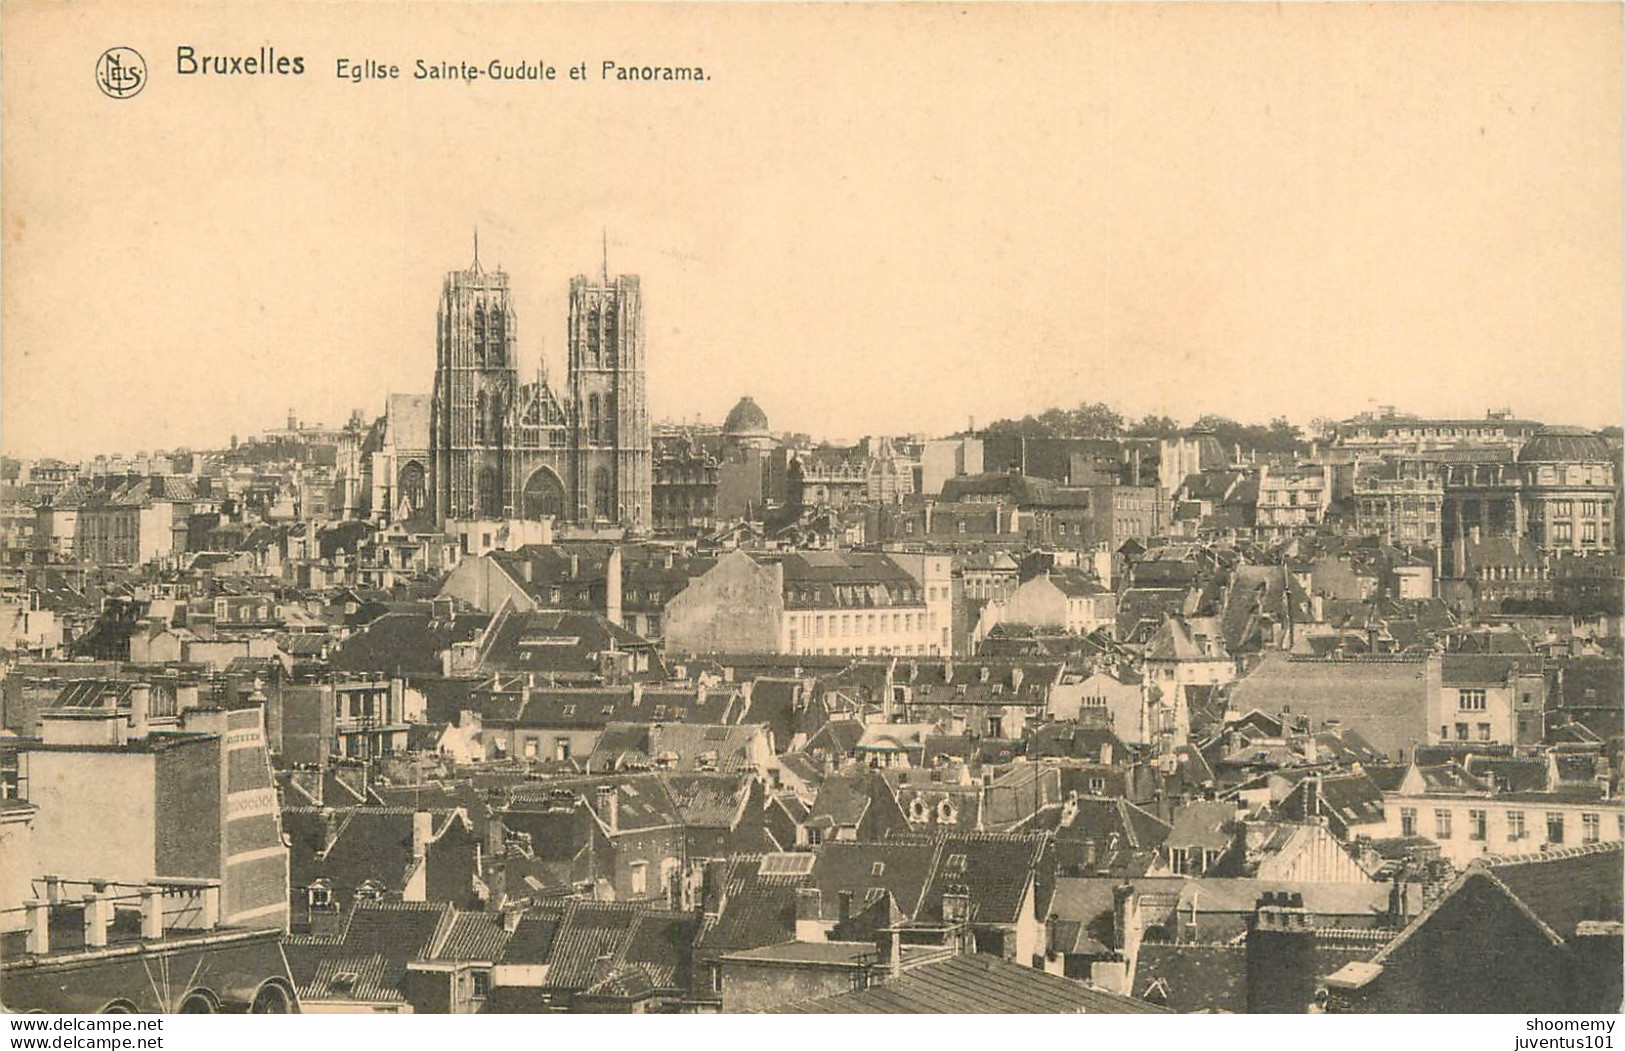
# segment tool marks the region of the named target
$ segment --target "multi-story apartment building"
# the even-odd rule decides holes
[[[1396,792],[1385,793],[1382,824],[1370,826],[1369,833],[1374,839],[1422,837],[1439,845],[1441,856],[1459,866],[1483,856],[1531,854],[1625,839],[1625,801],[1566,791],[1549,792],[1529,791],[1498,792],[1491,789],[1465,788],[1442,784],[1422,769],[1412,768]]]
[[[1387,458],[1357,465],[1354,479],[1356,531],[1363,536],[1375,536],[1390,544],[1434,545],[1438,543],[1442,531],[1443,473],[1438,464],[1424,460],[1403,458]]]
[[[725,556],[668,603],[665,615],[665,646],[672,653],[765,653],[862,655],[938,655],[952,652],[953,587],[950,555],[887,555],[851,552],[802,552],[775,557],[737,551]]]
[[[1332,497],[1332,479],[1323,465],[1310,464],[1286,468],[1263,467],[1259,474],[1256,513],[1256,532],[1261,539],[1272,540],[1312,532],[1321,524]]]

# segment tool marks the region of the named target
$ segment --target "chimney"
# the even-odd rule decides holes
[[[131,701],[129,721],[130,737],[135,738],[145,738],[150,728],[151,704],[151,686],[147,683],[135,683],[131,689]]]
[[[530,584],[534,582],[534,564],[531,559],[527,558],[521,562],[521,572],[523,580],[526,584]]]
[[[617,787],[613,785],[598,785],[597,790],[597,807],[599,816],[610,834],[618,833],[618,815],[619,797]]]
[[[1115,948],[1120,955],[1129,960],[1136,958],[1143,934],[1143,917],[1138,893],[1132,884],[1126,881],[1113,889],[1113,914],[1115,937]]]
[[[579,576],[580,569],[579,564],[579,553],[573,552],[569,555],[570,561],[570,567],[569,576],[572,581]]]
[[[849,922],[852,915],[853,892],[849,890],[840,890],[838,894],[838,920],[843,929]]]
[[[970,896],[968,887],[961,885],[950,885],[944,892],[942,900],[942,919],[947,924],[961,924],[968,923],[970,910]]]
[[[1319,775],[1312,775],[1304,779],[1304,808],[1305,818],[1311,820],[1320,814],[1320,791],[1321,787]]]
[[[615,545],[610,551],[606,566],[606,619],[618,626],[623,626],[622,597],[622,585],[623,557],[620,545]]]
[[[820,889],[815,887],[797,888],[796,900],[795,940],[799,942],[813,942],[826,940],[824,927],[822,921],[822,899]]]
[[[413,813],[412,830],[412,846],[414,858],[422,858],[426,856],[433,835],[434,815],[428,811],[417,811]]]
[[[510,907],[502,909],[501,918],[503,930],[511,934],[516,930],[524,915],[524,909],[520,907]]]
[[[1247,1012],[1251,1014],[1271,1013],[1304,1014],[1314,1000],[1318,981],[1318,970],[1315,953],[1315,939],[1301,893],[1266,893],[1259,899],[1253,922],[1246,939],[1247,985]]]
[[[1010,675],[1011,685],[1011,689],[1013,693],[1019,693],[1024,679],[1024,670],[1021,666],[1016,666],[1011,669]]]

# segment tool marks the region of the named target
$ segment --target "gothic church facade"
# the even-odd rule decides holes
[[[399,519],[466,520],[545,519],[579,525],[620,525],[639,533],[652,526],[652,454],[645,390],[644,336],[640,282],[635,275],[572,278],[567,325],[568,367],[564,390],[555,392],[541,369],[534,382],[521,383],[516,360],[517,322],[507,273],[482,269],[477,258],[469,268],[445,275],[437,318],[437,355],[433,394],[428,398],[392,398],[377,445],[386,462],[373,461],[374,508]]]

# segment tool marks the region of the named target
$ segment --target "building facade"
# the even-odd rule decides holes
[[[446,275],[437,321],[437,365],[430,411],[427,456],[398,461],[391,509],[414,506],[414,494],[423,493],[423,509],[438,522],[460,519],[548,519],[581,524],[620,524],[637,532],[653,526],[652,455],[645,390],[641,288],[637,276],[574,277],[569,285],[568,372],[563,395],[554,392],[542,370],[534,383],[520,383],[516,360],[516,320],[507,273],[482,269],[477,258],[469,268]]]

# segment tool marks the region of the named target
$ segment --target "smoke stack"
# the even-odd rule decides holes
[[[622,599],[622,575],[623,557],[621,547],[617,545],[611,549],[606,566],[606,619],[616,626],[623,626]]]

